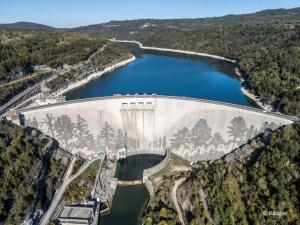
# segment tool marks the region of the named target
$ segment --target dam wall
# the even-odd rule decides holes
[[[37,128],[48,135],[58,140],[61,146],[72,153],[79,153],[87,158],[101,150],[116,154],[119,149],[125,146],[129,155],[150,152],[154,154],[165,154],[165,149],[169,148],[173,152],[190,161],[207,160],[217,159],[243,144],[258,134],[268,130],[273,130],[283,125],[293,123],[293,118],[272,113],[267,113],[257,109],[218,102],[181,97],[174,97],[150,95],[126,95],[77,100],[26,109],[22,109],[18,111],[22,115],[25,125]]]

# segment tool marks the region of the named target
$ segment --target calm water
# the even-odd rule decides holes
[[[142,185],[129,186],[125,187],[118,186],[114,197],[110,214],[102,216],[100,216],[99,225],[140,225],[142,213],[150,197],[146,187],[143,183]],[[117,177],[121,180],[135,180],[142,179],[142,174],[144,169],[149,168],[157,164],[162,160],[163,160],[163,156],[157,155],[150,155],[137,155],[128,157],[126,160],[122,160],[118,162],[116,173]]]
[[[140,225],[141,223],[142,212],[146,205],[150,196],[147,189],[144,184],[140,185],[122,187],[118,186],[114,197],[111,212],[110,214],[104,216],[100,216],[99,225]]]
[[[130,64],[112,72],[83,86],[66,93],[67,100],[104,96],[110,96],[114,94],[152,94],[154,93],[162,95],[181,96],[200,98],[221,101],[249,106],[253,106],[242,93],[240,89],[240,83],[238,79],[234,74],[234,68],[232,64],[218,60],[203,58],[199,59],[195,59],[180,57],[148,54],[144,54],[142,58],[139,58]]]
[[[164,156],[158,155],[142,154],[144,155],[139,155],[131,156],[126,159],[122,160],[118,160],[116,171],[116,177],[120,180],[126,181],[143,179],[143,173],[144,169],[146,169],[152,167],[157,164],[163,160]]]

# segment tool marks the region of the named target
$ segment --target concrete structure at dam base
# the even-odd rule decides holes
[[[69,101],[42,106],[17,110],[21,124],[37,128],[49,136],[58,140],[61,146],[72,153],[78,153],[87,158],[91,157],[101,150],[109,154],[117,154],[118,150],[125,147],[129,155],[150,153],[155,154],[164,154],[167,147],[174,153],[192,162],[217,159],[246,143],[255,136],[268,130],[274,130],[281,126],[293,123],[295,118],[273,113],[268,113],[258,109],[231,104],[212,101],[189,98],[152,95],[114,95],[116,96]]]

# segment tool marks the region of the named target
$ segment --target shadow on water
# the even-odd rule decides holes
[[[142,213],[150,197],[146,187],[143,183],[142,185],[128,186],[118,186],[114,197],[112,206],[110,214],[106,215],[100,217],[100,225],[137,225],[141,223],[141,219]]]
[[[110,214],[100,216],[99,221],[99,225],[137,225],[141,224],[141,219],[142,213],[150,197],[147,189],[145,185],[141,184],[142,185],[126,186],[118,186],[114,197],[111,209]],[[130,156],[125,159],[119,160],[117,165],[116,174],[119,180],[137,180],[142,179],[143,175],[143,170],[154,166],[163,160],[164,156],[158,155],[145,154],[141,155]]]
[[[118,161],[117,165],[116,174],[115,176],[120,180],[128,181],[133,180],[139,180],[143,178],[143,170],[152,167],[162,161],[164,156],[159,155],[143,154],[144,155],[139,155],[131,156],[125,159],[119,160]]]

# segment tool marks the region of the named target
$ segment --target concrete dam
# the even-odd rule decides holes
[[[78,153],[85,157],[89,157],[102,150],[115,155],[118,150],[125,147],[130,155],[147,153],[156,154],[164,154],[167,147],[174,153],[190,161],[209,160],[216,159],[238,147],[257,135],[268,130],[274,130],[281,126],[293,123],[293,118],[252,108],[219,102],[181,97],[176,97],[152,95],[116,95],[109,97],[104,97],[71,101],[19,110],[24,125],[34,127],[59,141],[61,147],[73,153]]]

